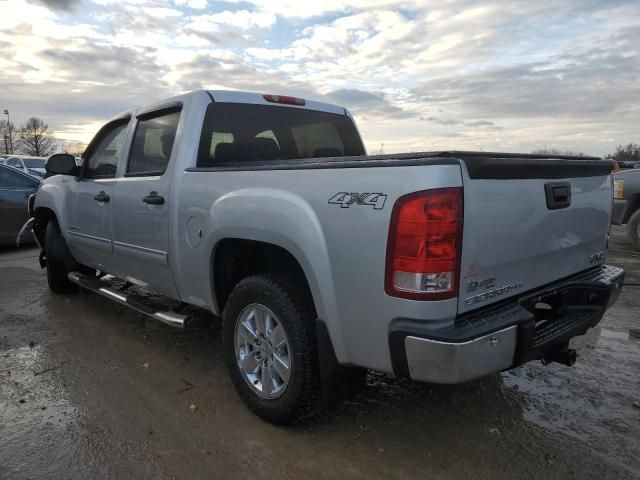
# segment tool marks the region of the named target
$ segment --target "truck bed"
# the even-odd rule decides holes
[[[596,157],[487,152],[461,151],[435,151],[426,152],[340,157],[330,157],[284,160],[256,161],[225,164],[208,167],[188,167],[187,172],[211,171],[282,170],[328,169],[436,165],[457,164],[461,161],[465,163],[472,178],[534,178],[526,175],[545,176],[544,178],[563,178],[573,176],[587,176],[607,174],[613,167],[612,161],[600,159]]]

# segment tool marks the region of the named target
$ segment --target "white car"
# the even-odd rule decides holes
[[[45,167],[47,159],[43,157],[21,156],[13,156],[6,159],[4,163],[20,170],[28,174],[39,177],[44,177],[46,171]]]

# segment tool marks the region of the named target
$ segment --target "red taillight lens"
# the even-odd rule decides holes
[[[456,297],[458,292],[460,258],[461,252],[463,197],[462,188],[456,187],[418,192],[400,198],[396,203],[392,213],[387,250],[387,258],[385,282],[385,290],[388,295],[419,300],[438,300]]]
[[[264,94],[263,97],[266,101],[273,103],[287,104],[290,105],[304,106],[306,103],[304,99],[294,97],[290,96],[285,96],[268,94]]]

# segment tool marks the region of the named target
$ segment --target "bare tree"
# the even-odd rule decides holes
[[[13,147],[16,143],[16,132],[15,125],[6,120],[0,120],[0,134],[2,137],[0,140],[0,149],[6,154],[13,154]]]
[[[533,154],[554,156],[552,155],[571,156],[585,156],[584,152],[579,152],[568,150],[560,150],[554,148],[550,149],[545,148],[543,149],[536,150],[532,152]]]
[[[87,146],[87,145],[81,142],[75,142],[60,140],[59,145],[59,150],[63,153],[68,153],[76,157],[81,157],[83,153]]]
[[[20,152],[26,155],[41,156],[47,156],[53,153],[55,149],[55,138],[52,133],[48,130],[48,126],[43,120],[36,117],[32,117],[20,128],[20,135],[18,143],[18,148]]]
[[[614,154],[609,154],[607,158],[612,158],[619,162],[626,162],[624,161],[636,162],[640,161],[640,144],[630,143],[624,146],[619,144]]]

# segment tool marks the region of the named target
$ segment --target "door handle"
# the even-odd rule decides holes
[[[160,205],[164,204],[164,197],[159,195],[158,195],[156,191],[152,191],[149,195],[143,197],[143,202],[144,202],[151,205]]]
[[[105,193],[104,191],[100,191],[98,195],[94,196],[94,199],[99,202],[109,202],[110,198],[110,196],[106,194]]]

